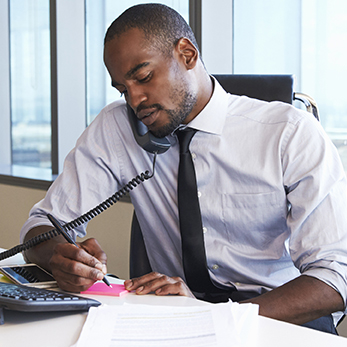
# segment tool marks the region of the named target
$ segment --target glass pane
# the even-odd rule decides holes
[[[322,0],[318,2],[314,0],[303,0],[302,43],[302,90],[316,99],[321,116],[321,122],[327,132],[337,147],[346,171],[347,171],[347,103],[345,82],[347,79],[347,70],[346,66],[347,58],[347,15],[347,2],[344,0]]]
[[[294,74],[299,78],[300,69],[300,0],[283,1],[273,0],[249,0],[245,1],[241,0],[234,0],[234,73],[239,74]]]
[[[50,121],[51,117],[50,100],[50,43],[49,20],[49,0],[10,0],[10,59],[11,97],[12,151],[12,163],[14,164],[37,167],[51,167],[51,128]]]
[[[142,3],[146,3],[149,1],[127,0],[122,1],[106,0],[86,0],[86,40],[87,90],[87,125],[91,122],[104,106],[120,98],[119,94],[115,89],[111,87],[111,81],[103,62],[103,43],[105,32],[114,19],[120,15],[125,10],[131,6]],[[168,0],[164,1],[152,1],[170,6],[179,12],[185,19],[188,23],[189,17],[189,0]]]
[[[297,0],[287,1],[267,0],[260,1],[254,0],[234,0],[234,73],[255,74],[295,74],[297,82],[294,90],[310,95],[315,99],[318,105],[322,125],[331,138],[338,149],[344,166],[347,172],[347,99],[345,95],[345,82],[347,77],[346,61],[347,57],[347,24],[347,2],[343,0]]]

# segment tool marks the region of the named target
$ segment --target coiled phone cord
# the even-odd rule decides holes
[[[65,224],[62,228],[66,231],[70,231],[75,228],[89,221],[110,207],[115,203],[125,196],[129,191],[136,187],[143,182],[153,177],[154,173],[155,166],[157,154],[155,151],[153,161],[152,175],[148,170],[135,177],[130,181],[127,184],[114,194],[89,211],[77,218]],[[8,258],[23,251],[27,250],[41,243],[49,240],[61,234],[58,230],[54,229],[36,236],[30,239],[24,243],[16,246],[4,252],[0,253],[0,261],[4,259]]]

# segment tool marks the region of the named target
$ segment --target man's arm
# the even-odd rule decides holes
[[[102,280],[107,271],[106,266],[107,259],[105,254],[98,243],[95,239],[88,239],[78,244],[79,248],[69,243],[60,235],[50,240],[42,243],[24,252],[24,257],[27,262],[35,263],[49,271],[57,281],[60,288],[67,291],[78,292],[88,289],[96,280]],[[30,230],[25,237],[24,242],[35,236],[52,229],[52,226],[39,226]]]
[[[244,302],[251,302],[259,305],[259,313],[260,315],[300,325],[337,311],[342,311],[346,308],[341,296],[336,290],[319,279],[309,276],[301,275],[295,279],[269,292]]]
[[[342,298],[336,290],[323,282],[313,277],[302,275],[278,288],[254,298],[243,302],[244,303],[254,303],[259,305],[259,314],[268,317],[300,325],[337,311],[343,311],[345,306]],[[152,273],[135,279],[129,280],[125,282],[126,289],[135,290],[137,294],[147,294],[154,291],[156,295],[163,295],[174,294],[193,297],[193,295],[182,279],[176,277],[172,278],[156,273]]]

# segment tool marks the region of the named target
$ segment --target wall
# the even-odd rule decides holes
[[[88,237],[93,237],[97,238],[108,257],[108,272],[116,274],[119,277],[125,279],[129,277],[129,256],[130,230],[133,208],[130,203],[125,203],[120,202],[88,223]],[[0,247],[5,248],[11,248],[19,243],[19,233],[22,226],[26,220],[30,210],[33,205],[44,197],[46,191],[27,188],[18,187],[0,184]]]

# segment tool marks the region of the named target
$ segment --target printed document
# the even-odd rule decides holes
[[[249,343],[252,336],[256,336],[258,305],[230,303],[213,304],[201,306],[184,307],[180,306],[165,306],[135,305],[129,304],[110,306],[106,305],[91,308],[76,347],[93,347],[97,346],[110,347],[127,346],[125,347],[172,346],[206,347],[215,346],[244,346]]]

